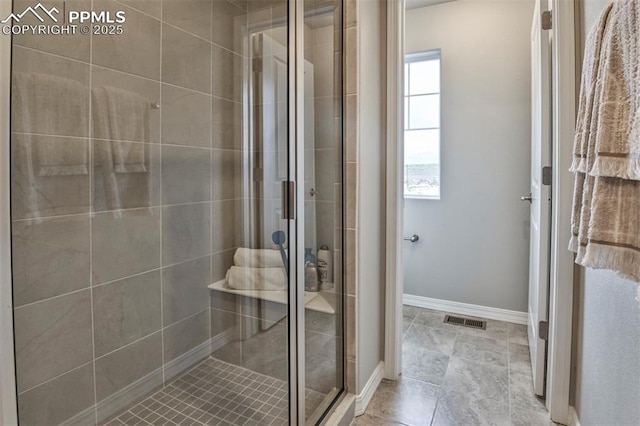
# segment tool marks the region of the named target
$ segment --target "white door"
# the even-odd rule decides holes
[[[253,95],[256,108],[253,119],[256,126],[253,151],[256,155],[251,159],[253,163],[250,169],[257,186],[254,190],[257,201],[252,205],[250,222],[258,232],[251,240],[251,245],[260,248],[268,248],[273,246],[272,235],[274,231],[286,229],[287,223],[282,218],[282,183],[288,179],[288,63],[287,50],[279,39],[286,39],[285,27],[276,29],[254,34],[253,39],[254,57],[260,59],[252,63],[255,80],[253,90]],[[305,247],[316,249],[316,213],[314,193],[315,183],[314,100],[314,66],[305,60],[305,135],[304,142],[305,162],[304,166],[305,204]]]
[[[528,337],[535,394],[543,396],[545,385],[546,341],[539,335],[539,323],[548,321],[549,269],[550,245],[550,217],[551,187],[547,185],[543,176],[543,168],[551,165],[551,66],[549,33],[542,28],[542,14],[548,10],[546,0],[536,0],[532,31],[532,136],[531,197],[522,197],[531,201],[530,224],[530,262],[528,312]]]

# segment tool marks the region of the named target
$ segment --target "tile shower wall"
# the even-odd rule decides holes
[[[127,12],[122,36],[89,36],[15,37],[13,49],[12,200],[16,354],[21,424],[56,424],[83,413],[77,420],[100,420],[122,401],[116,397],[127,391],[131,396],[158,386],[186,367],[185,354],[207,355],[209,338],[226,318],[211,317],[207,284],[222,278],[240,241],[241,157],[242,136],[241,81],[242,50],[233,32],[241,30],[247,2],[220,0],[66,0],[67,9]],[[117,139],[94,120],[101,108],[91,89],[109,87],[132,93],[161,106],[149,111],[147,130],[139,137]],[[110,173],[104,167],[115,146],[127,156],[125,160],[143,164],[143,172]],[[39,83],[47,90],[38,92],[40,106],[18,107],[18,97],[35,98]],[[21,11],[29,2],[17,0],[14,8]],[[46,1],[44,5],[62,7],[62,1]],[[115,186],[117,203],[111,193]]]

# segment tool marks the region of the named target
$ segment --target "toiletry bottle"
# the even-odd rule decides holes
[[[332,273],[331,262],[331,255],[329,249],[327,245],[322,245],[318,251],[317,258],[317,265],[319,273],[320,281],[320,288],[323,290],[328,290],[333,286],[330,282]]]
[[[312,253],[311,248],[305,248],[305,291],[316,292],[319,290],[318,281],[318,270],[316,264],[316,260]]]

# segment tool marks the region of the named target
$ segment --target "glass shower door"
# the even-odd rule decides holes
[[[72,10],[127,18],[113,34],[100,23],[89,24],[90,31],[55,35],[15,34],[12,39],[11,200],[15,342],[19,418],[22,425],[153,423],[157,424],[287,424],[290,419],[291,360],[290,285],[296,237],[290,230],[294,222],[284,217],[283,183],[296,180],[291,171],[290,109],[289,1],[169,0],[112,1],[108,0],[43,1],[37,9],[29,1],[15,0],[13,9],[23,24],[34,23],[45,9],[57,19],[44,25],[69,22]]]
[[[317,423],[343,389],[342,196],[342,1],[244,0],[46,0],[37,5],[25,0],[14,0],[10,24],[71,25],[76,12],[96,19],[60,33],[34,34],[17,29],[11,39],[11,68],[11,171],[11,213],[12,281],[18,411],[21,425],[96,424],[203,424],[245,425]],[[107,16],[126,18],[112,27],[99,20]]]

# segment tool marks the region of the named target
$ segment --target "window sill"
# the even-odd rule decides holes
[[[438,201],[442,198],[441,197],[431,196],[409,195],[406,195],[405,193],[404,198],[406,199],[425,200],[433,200]]]

